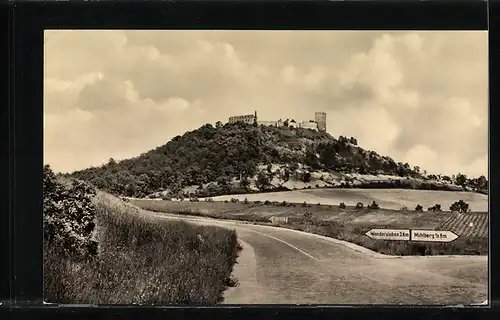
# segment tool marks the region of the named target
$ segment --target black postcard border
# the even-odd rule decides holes
[[[10,261],[2,280],[8,284],[9,297],[0,297],[0,301],[11,301],[9,309],[12,313],[28,312],[87,316],[103,312],[110,314],[133,314],[149,316],[181,316],[210,315],[226,317],[267,315],[288,316],[292,314],[322,316],[348,316],[369,314],[400,318],[402,312],[408,317],[440,316],[458,312],[479,316],[487,314],[482,309],[426,308],[398,307],[394,306],[363,308],[269,306],[200,308],[178,308],[112,307],[84,308],[43,306],[42,224],[43,111],[43,29],[281,29],[412,30],[490,30],[490,89],[498,82],[491,71],[495,65],[495,25],[487,19],[487,9],[491,12],[494,2],[462,1],[358,1],[354,2],[340,1],[199,1],[143,2],[11,2],[8,7],[10,31],[8,71],[9,91],[8,108],[2,108],[2,119],[7,119],[7,124],[1,128],[9,131],[6,152],[2,152],[9,179],[1,179],[8,187],[9,193],[3,193],[5,209],[1,226],[3,236],[10,235],[3,261]],[[497,288],[498,278],[491,270],[498,265],[498,255],[491,249],[495,247],[495,217],[490,214],[490,300],[494,306],[500,299]],[[490,163],[495,163],[497,158],[494,138],[495,126],[490,126]],[[490,199],[495,199],[495,183],[491,184],[495,169],[493,165],[490,171]],[[490,107],[490,123],[495,122],[495,109]],[[490,106],[494,101],[494,90],[490,90]]]

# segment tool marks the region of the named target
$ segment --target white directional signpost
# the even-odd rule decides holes
[[[437,242],[451,242],[458,238],[458,235],[450,231],[425,230],[411,230],[411,240],[414,241]]]
[[[410,239],[410,230],[408,229],[372,229],[366,233],[367,236],[373,239],[380,240],[394,240],[409,241]]]
[[[372,239],[379,240],[394,240],[407,241],[430,242],[451,242],[458,238],[458,235],[450,231],[424,230],[402,229],[372,229],[365,234]]]

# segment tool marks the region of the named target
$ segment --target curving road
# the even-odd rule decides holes
[[[154,213],[156,217],[185,220],[191,223],[217,226],[235,229],[243,249],[232,274],[239,279],[239,286],[228,289],[225,293],[225,304],[450,304],[454,305],[480,303],[487,300],[488,285],[487,256],[439,256],[417,257],[395,257],[382,255],[350,243],[294,230],[249,224],[244,222],[228,221]]]

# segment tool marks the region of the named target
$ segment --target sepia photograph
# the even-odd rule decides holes
[[[206,30],[44,30],[44,167],[43,172],[44,302],[60,304],[124,304],[166,306],[196,306],[274,304],[367,305],[488,305],[489,204],[488,199],[488,31]]]

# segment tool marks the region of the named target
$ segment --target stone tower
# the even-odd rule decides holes
[[[318,131],[322,132],[326,132],[326,113],[324,112],[315,112],[315,122],[316,122],[318,127]]]

